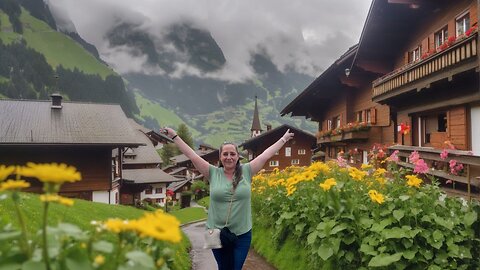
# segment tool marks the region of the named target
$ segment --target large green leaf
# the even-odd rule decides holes
[[[155,267],[153,259],[147,254],[145,252],[139,251],[133,251],[129,252],[124,256],[136,264],[143,267],[149,268],[153,268]]]
[[[472,211],[465,214],[464,221],[465,226],[470,227],[477,219],[478,218],[477,213]]]
[[[393,213],[394,218],[399,221],[404,217],[405,213],[403,210],[394,210]]]
[[[401,253],[396,253],[392,255],[386,254],[381,254],[372,258],[369,263],[368,266],[371,267],[378,267],[387,266],[391,264],[400,260],[403,254],[403,253],[399,252]]]
[[[329,259],[333,254],[333,250],[331,246],[327,244],[322,244],[318,250],[318,253],[321,258],[325,261]]]
[[[23,262],[21,270],[45,270],[46,268],[45,264],[43,262],[35,261],[28,261],[24,263]]]
[[[94,250],[105,253],[112,253],[114,246],[113,248],[113,244],[107,241],[101,240],[101,241],[94,242],[92,246],[93,250]]]

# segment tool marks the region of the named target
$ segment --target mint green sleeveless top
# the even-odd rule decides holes
[[[207,224],[207,228],[211,229],[214,228],[224,228],[229,209],[230,201],[233,195],[232,191],[233,187],[231,181],[226,178],[222,167],[216,167],[211,164],[209,168],[210,188],[210,204],[208,212]],[[251,171],[250,164],[248,163],[242,165],[242,178],[238,184],[233,199],[232,207],[227,226],[231,231],[237,235],[240,235],[246,233],[252,229],[251,202]]]

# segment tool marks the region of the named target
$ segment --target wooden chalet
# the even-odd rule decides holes
[[[61,95],[52,95],[52,101],[22,100],[0,100],[0,164],[13,165],[23,165],[28,162],[41,163],[64,163],[76,167],[82,176],[82,180],[74,183],[65,183],[59,192],[65,196],[112,204],[119,203],[119,183],[115,179],[115,174],[122,175],[121,166],[113,171],[112,149],[120,153],[127,147],[136,147],[144,144],[143,140],[139,141],[129,124],[127,118],[119,105],[70,102],[62,102]],[[41,192],[41,183],[32,179],[32,186],[28,191]]]
[[[359,111],[372,105],[375,111],[370,110],[370,129],[363,139],[363,143],[375,142],[392,145],[391,150],[399,150],[403,165],[408,166],[407,160],[408,154],[416,149],[433,169],[429,173],[443,179],[453,180],[453,188],[472,193],[479,192],[480,182],[480,123],[479,46],[478,27],[479,7],[477,1],[469,0],[450,1],[446,0],[430,1],[408,0],[373,0],[358,46],[352,48],[328,69],[298,97],[283,110],[281,114],[303,115],[319,122],[318,142],[324,147],[328,156],[333,157],[328,146],[338,147],[337,137],[334,142],[329,141],[324,134],[331,134],[345,118],[335,104],[342,104],[346,122],[361,119],[368,122],[368,117],[360,117]],[[453,175],[436,166],[448,163],[452,158],[466,165],[460,175]],[[361,147],[357,139],[355,143],[346,141],[343,132],[340,140],[345,142],[345,154],[353,147]],[[457,150],[449,149],[449,157],[444,160],[439,157],[439,152],[452,146]],[[411,127],[409,134],[400,135],[398,131],[401,125]],[[346,102],[328,105],[330,101],[342,99]],[[373,128],[378,126],[382,129],[372,134]]]
[[[160,169],[162,161],[155,148],[158,143],[168,143],[170,139],[163,135],[147,129],[137,123],[131,118],[129,124],[134,130],[139,141],[143,141],[144,145],[136,148],[127,148],[123,153],[123,165],[122,163],[123,172],[121,178],[119,178],[120,184],[120,203],[123,204],[133,205],[140,201],[147,199],[152,202],[163,206],[165,202],[167,186],[174,182],[181,181]],[[118,161],[118,153],[114,152],[114,158]]]
[[[182,154],[170,158],[173,164],[167,171],[169,173],[173,175],[177,175],[177,176],[181,175],[191,179],[197,179],[200,174],[193,165],[193,164],[189,158]],[[219,164],[219,150],[205,145],[201,145],[199,149],[195,151],[198,155],[204,159],[209,163],[216,166]]]
[[[260,155],[263,151],[281,138],[288,129],[295,134],[293,139],[289,141],[264,165],[263,169],[267,171],[271,171],[276,168],[281,169],[294,165],[297,166],[307,166],[311,164],[312,150],[315,146],[315,137],[314,135],[291,126],[285,124],[281,126],[273,129],[268,128],[265,132],[258,134],[238,146],[248,151],[248,159],[249,161]]]

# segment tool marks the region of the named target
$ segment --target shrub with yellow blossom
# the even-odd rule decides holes
[[[48,224],[48,213],[49,205],[53,203],[68,206],[74,206],[74,200],[58,195],[62,183],[81,181],[81,174],[73,167],[65,164],[49,163],[41,164],[27,163],[27,166],[10,166],[0,165],[0,192],[5,194],[13,200],[20,227],[19,231],[9,225],[0,230],[0,244],[10,241],[8,249],[0,248],[0,269],[8,264],[9,269],[166,269],[170,269],[174,248],[181,240],[180,222],[176,218],[161,211],[146,214],[141,218],[134,220],[126,220],[110,219],[104,222],[91,222],[95,226],[92,232],[84,231],[72,224],[62,223],[55,226]],[[21,199],[19,193],[22,189],[29,187],[32,179],[36,179],[43,184],[44,193],[38,196],[43,207],[42,216],[42,223],[39,233],[40,238],[28,234],[25,226],[26,222],[21,209]],[[117,235],[118,241],[111,241],[111,234]]]
[[[406,170],[396,168],[392,161],[383,157],[382,162],[378,157],[373,164],[364,164],[361,168],[349,167],[345,168],[332,161],[326,163],[316,162],[307,167],[289,167],[284,170],[270,173],[264,172],[254,177],[252,184],[253,195],[252,199],[254,226],[268,233],[266,239],[272,239],[271,248],[280,249],[287,238],[297,243],[297,247],[306,251],[310,259],[308,263],[310,269],[370,269],[376,267],[383,269],[411,269],[473,269],[480,267],[480,256],[473,256],[480,251],[478,210],[480,206],[471,205],[456,198],[446,197],[436,185],[425,185],[419,177]]]

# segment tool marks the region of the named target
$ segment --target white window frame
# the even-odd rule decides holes
[[[421,46],[419,46],[415,47],[411,52],[410,50],[411,63],[412,63],[419,60],[421,56]]]
[[[365,122],[367,123],[371,123],[371,109],[367,109],[366,111],[365,109]]]
[[[291,149],[292,151],[291,147],[285,147],[285,155],[286,157],[290,157],[292,153]]]
[[[465,12],[456,18],[455,22],[456,29],[456,33],[457,37],[464,34],[470,27],[470,13],[467,11]],[[468,17],[468,26],[466,20]]]
[[[448,26],[446,26],[441,29],[442,30],[437,31],[434,35],[435,45],[435,49],[438,49],[448,38]]]
[[[291,162],[292,165],[299,165],[300,164],[300,160],[298,159],[292,159]]]
[[[297,151],[298,155],[305,155],[306,154],[306,150],[304,149],[298,149],[298,153]]]
[[[277,160],[272,160],[269,162],[269,166],[272,167],[278,167],[279,165],[279,161]]]
[[[328,119],[330,120],[327,120],[327,130],[332,130],[333,126],[332,127],[333,123],[332,120]]]

